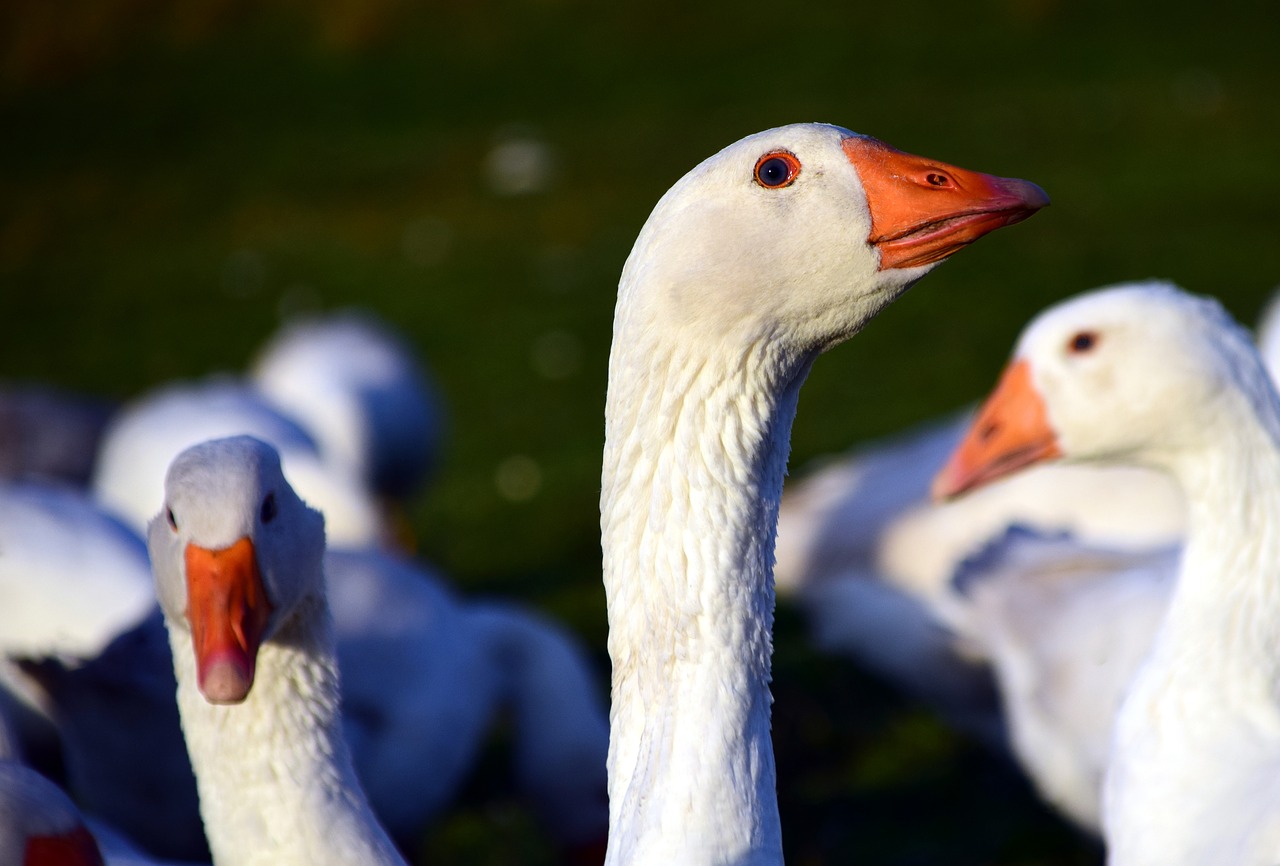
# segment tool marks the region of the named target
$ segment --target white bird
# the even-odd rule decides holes
[[[621,275],[609,371],[601,516],[613,681],[609,767],[609,864],[753,864],[782,862],[770,722],[769,678],[773,604],[772,561],[778,505],[799,389],[816,355],[849,336],[938,262],[993,229],[1021,220],[1048,202],[1042,191],[1028,183],[980,175],[898,152],[870,138],[831,126],[801,123],[742,139],[699,165],[662,197],[640,234]]]
[[[239,436],[195,445],[176,457],[166,476],[164,504],[147,529],[158,597],[169,629],[183,730],[200,792],[201,810],[215,864],[404,864],[392,842],[375,819],[358,781],[342,731],[338,672],[323,571],[324,519],[300,500],[284,477],[276,449],[251,437]]]
[[[1182,486],[1188,505],[1188,533],[1167,615],[1118,712],[1102,802],[1104,829],[1111,866],[1272,865],[1280,861],[1280,680],[1276,649],[1280,644],[1280,532],[1280,399],[1249,336],[1212,300],[1186,295],[1168,284],[1147,282],[1089,293],[1046,310],[1024,330],[1009,367],[935,484],[938,495],[952,496],[1038,461],[1056,459],[1141,463],[1169,473]]]
[[[118,412],[103,436],[92,486],[95,496],[141,533],[162,502],[165,471],[173,459],[187,447],[209,439],[237,435],[252,435],[269,443],[279,451],[290,483],[308,503],[324,512],[329,543],[359,546],[379,543],[389,534],[376,499],[346,464],[325,461],[310,433],[257,391],[229,377],[215,377],[199,382],[167,385],[132,402]]]
[[[961,440],[973,412],[965,412],[827,459],[788,489],[780,510],[776,576],[779,590],[804,609],[816,647],[854,658],[994,747],[1010,747],[1044,798],[1090,833],[1101,833],[1101,782],[1114,714],[1129,678],[1145,656],[1164,613],[1177,569],[1176,549],[1185,534],[1185,505],[1174,480],[1150,468],[1121,465],[1039,464],[948,503],[928,500],[929,477]],[[1280,368],[1280,300],[1269,302],[1257,325],[1257,346],[1273,377]],[[993,703],[989,672],[999,681],[1001,708]]]
[[[367,488],[392,501],[403,501],[419,490],[434,462],[442,436],[443,408],[421,362],[406,340],[369,313],[349,311],[328,316],[301,319],[288,325],[269,340],[251,366],[249,379],[268,400],[298,421],[312,434],[326,462],[345,464]]]
[[[0,484],[0,714],[6,715],[29,760],[40,764],[56,746],[48,702],[38,686],[13,662],[13,658],[49,656],[94,657],[117,635],[143,619],[155,601],[145,547],[140,538],[80,491],[36,483]]]
[[[342,677],[343,727],[358,775],[381,822],[404,847],[413,845],[425,826],[452,805],[498,718],[509,714],[514,781],[553,842],[570,854],[600,848],[607,828],[604,769],[608,735],[606,711],[586,653],[562,628],[529,611],[498,602],[460,598],[442,578],[416,563],[376,550],[334,550],[326,552],[325,569]],[[82,806],[158,855],[179,859],[208,857],[192,777],[174,703],[173,662],[161,616],[157,612],[90,660],[43,659],[20,664],[51,703],[70,787]]]

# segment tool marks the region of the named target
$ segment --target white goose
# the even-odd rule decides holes
[[[403,501],[418,491],[435,461],[442,436],[443,407],[419,359],[406,340],[368,312],[348,311],[327,316],[301,319],[284,327],[267,342],[250,368],[249,378],[264,396],[300,423],[313,435],[326,462],[346,464],[365,486],[392,501]]]
[[[1142,466],[1042,463],[947,503],[928,502],[929,477],[962,439],[971,411],[831,457],[786,491],[780,511],[776,583],[805,610],[815,644],[826,651],[855,658],[972,733],[1008,732],[989,744],[1011,748],[1043,797],[1087,831],[1101,833],[1101,787],[1114,716],[1129,679],[1145,657],[1165,612],[1178,566],[1177,549],[1185,532],[1185,508],[1177,485],[1168,475]],[[1258,348],[1274,380],[1280,368],[1280,298],[1268,303],[1256,326]],[[992,702],[988,672],[998,680],[1002,710]]]
[[[661,199],[640,234],[621,276],[610,362],[601,507],[604,567],[613,669],[609,771],[611,864],[755,864],[782,861],[770,724],[769,682],[773,604],[772,561],[777,512],[799,388],[817,354],[848,337],[938,262],[992,229],[1023,219],[1048,202],[1042,191],[1027,182],[993,178],[912,156],[837,127],[804,123],[759,133],[732,145],[692,170]]]
[[[1061,458],[1146,464],[1172,474],[1187,495],[1189,531],[1168,613],[1118,715],[1106,777],[1103,819],[1111,866],[1272,865],[1280,861],[1280,625],[1280,400],[1248,335],[1215,302],[1181,293],[1168,284],[1150,283],[1094,292],[1060,304],[1037,317],[1021,336],[1012,362],[935,485],[939,495],[952,496],[1041,460]]]
[[[354,772],[342,731],[338,674],[323,572],[324,520],[304,504],[286,482],[275,450],[257,439],[241,436],[194,445],[175,458],[165,480],[165,505],[147,528],[158,597],[169,628],[183,729],[200,792],[201,810],[215,864],[404,864],[387,835],[374,818]]]
[[[40,689],[11,659],[42,656],[93,657],[103,650],[116,634],[140,622],[155,603],[145,545],[134,533],[79,491],[36,483],[0,484],[0,715],[8,715],[15,735],[32,762],[43,767],[47,755],[56,745],[48,701]]]

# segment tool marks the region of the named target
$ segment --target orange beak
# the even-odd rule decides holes
[[[872,224],[869,240],[880,252],[880,270],[915,267],[938,262],[993,230],[1022,221],[1049,203],[1049,197],[1035,184],[1022,180],[996,177],[901,152],[867,136],[846,139],[842,147],[861,178],[871,212]]]
[[[1055,433],[1049,423],[1044,403],[1032,382],[1030,367],[1026,361],[1016,361],[1007,367],[993,392],[980,409],[976,418],[943,469],[934,479],[932,494],[936,500],[949,499],[1037,462],[1061,457],[1062,453]]]
[[[257,563],[253,542],[246,536],[224,550],[210,550],[190,543],[185,550],[188,597],[187,617],[190,624],[197,666],[199,688],[209,702],[217,704],[238,703],[246,698],[253,684],[256,657],[271,611]]]
[[[70,832],[60,835],[28,836],[24,854],[23,866],[101,866],[104,862],[95,839],[84,826],[80,825]]]

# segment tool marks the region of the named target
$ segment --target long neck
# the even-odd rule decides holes
[[[1273,652],[1280,643],[1280,476],[1280,410],[1267,385],[1261,397],[1246,400],[1243,394],[1227,399],[1224,410],[1203,423],[1205,447],[1173,456],[1168,466],[1186,490],[1189,512],[1189,532],[1175,594],[1156,651],[1169,656],[1175,665],[1212,669],[1205,681],[1243,689],[1280,706],[1280,667]]]
[[[244,703],[222,707],[208,703],[198,690],[190,634],[182,629],[170,628],[182,724],[199,790],[202,815],[216,866],[246,866],[250,864],[404,864],[373,816],[355,774],[341,728],[339,685],[329,613],[322,596],[304,599],[295,615],[259,651],[253,688]]]
[[[610,825],[608,864],[749,864],[782,862],[770,726],[770,667],[774,594],[772,571],[777,514],[797,397],[811,358],[780,358],[768,341],[742,342],[743,350],[711,358],[689,350],[706,340],[629,342],[615,335],[607,403],[602,502],[602,536],[613,677],[609,769]]]

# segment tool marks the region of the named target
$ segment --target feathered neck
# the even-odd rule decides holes
[[[617,327],[611,356],[601,508],[605,582],[613,676],[609,764],[610,864],[748,864],[781,862],[781,840],[770,729],[770,668],[774,594],[772,571],[778,507],[798,394],[812,358],[786,355],[769,338],[723,342],[738,348],[708,355],[705,338],[666,341],[652,329]]]
[[[1198,445],[1161,458],[1186,492],[1188,505],[1188,535],[1178,581],[1166,622],[1157,640],[1155,657],[1172,655],[1181,663],[1262,675],[1249,687],[1261,689],[1259,695],[1272,702],[1280,684],[1280,667],[1274,659],[1274,648],[1280,641],[1280,509],[1280,404],[1259,362],[1237,366],[1238,387],[1225,389],[1211,411],[1198,420]],[[1218,682],[1244,683],[1237,673]]]
[[[253,688],[243,704],[224,706],[211,705],[199,692],[190,634],[181,628],[170,628],[182,724],[200,795],[201,811],[215,865],[285,864],[404,864],[372,813],[355,773],[341,727],[339,680],[329,611],[322,595],[305,597],[293,615],[259,651]]]

